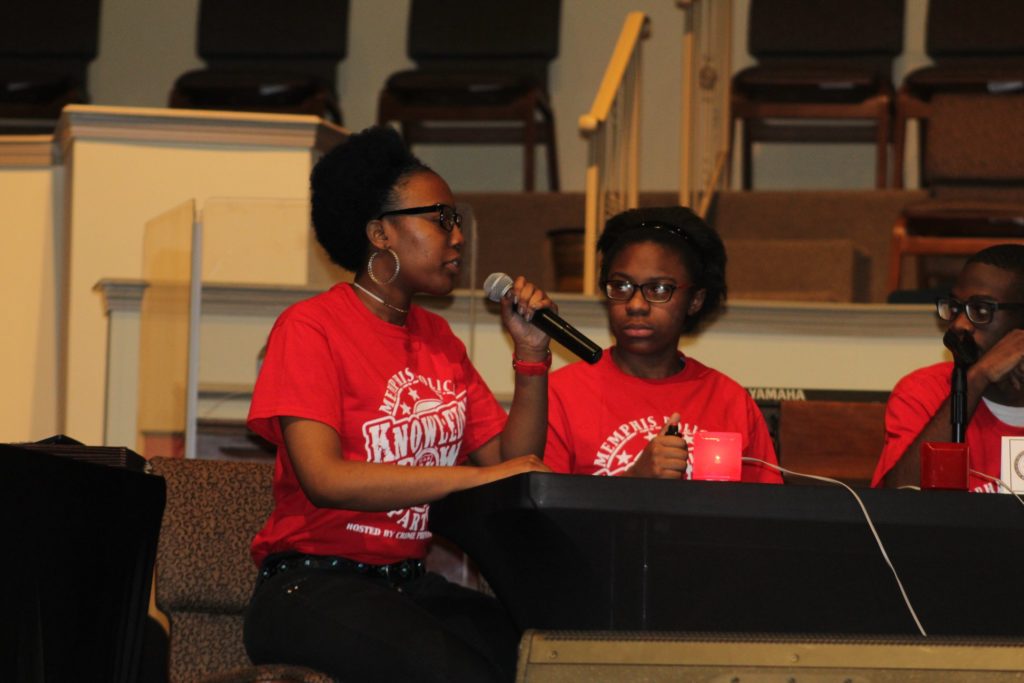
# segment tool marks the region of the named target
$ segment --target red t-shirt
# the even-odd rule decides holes
[[[900,458],[942,406],[949,401],[951,389],[952,362],[945,362],[919,369],[902,378],[894,389],[887,403],[885,423],[886,435],[884,447],[872,481],[872,486],[879,486],[883,478]],[[1003,423],[989,409],[984,401],[980,401],[969,421],[965,433],[965,441],[969,448],[969,468],[997,478],[1001,473],[1001,436],[1024,436],[1024,427],[1017,427]],[[971,474],[968,484],[970,489],[977,492],[997,492],[997,484]]]
[[[777,463],[773,445],[760,411],[746,390],[725,375],[687,357],[683,371],[663,380],[640,379],[623,373],[615,364],[608,349],[597,364],[575,363],[552,373],[549,380],[549,424],[544,461],[555,472],[619,476],[636,460],[650,439],[658,434],[673,412],[681,413],[680,433],[689,445],[697,431],[718,431],[739,432],[742,437],[742,455]],[[769,467],[743,462],[741,480],[751,482],[782,483],[781,475]]]
[[[380,564],[424,556],[430,536],[427,526],[428,504],[385,512],[366,512],[317,507],[310,502],[300,486],[284,443],[278,416],[293,416],[323,422],[338,432],[345,460],[418,466],[459,464],[503,429],[507,417],[467,357],[465,348],[442,318],[412,305],[404,326],[392,325],[376,317],[360,302],[349,284],[339,284],[326,292],[290,307],[279,317],[271,331],[266,354],[254,391],[248,422],[251,429],[278,446],[274,480],[275,509],[251,545],[253,560],[259,565],[268,554],[286,551],[347,557],[359,561]]]

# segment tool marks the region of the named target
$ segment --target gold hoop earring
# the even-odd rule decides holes
[[[385,249],[394,260],[394,271],[388,280],[381,282],[373,272],[373,267],[374,259],[382,252],[378,251],[374,251],[370,256],[367,263],[367,273],[371,280],[379,286],[383,286],[391,283],[397,278],[400,271],[400,261],[396,252],[389,247]]]

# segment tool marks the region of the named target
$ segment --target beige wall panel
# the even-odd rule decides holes
[[[725,373],[747,387],[788,387],[792,388],[890,391],[900,378],[914,369],[949,359],[939,335],[910,338],[873,338],[869,331],[858,337],[806,336],[720,331],[712,328],[680,346],[684,352]]]
[[[250,389],[254,385],[257,375],[258,357],[265,344],[274,320],[272,316],[214,314],[203,315],[200,333],[200,390],[209,386],[244,387]]]
[[[309,200],[305,191],[296,199],[270,198],[230,198],[214,197],[207,201],[200,216],[202,224],[202,280],[208,282],[303,286],[309,281],[311,229]]]
[[[140,278],[143,225],[154,216],[187,199],[196,198],[200,205],[211,197],[307,197],[310,152],[287,148],[242,149],[233,146],[149,144],[80,140],[73,143],[70,221],[70,269],[68,375],[66,418],[66,432],[85,443],[101,443],[102,436],[106,338],[106,326],[100,295],[92,289],[101,278]],[[239,256],[245,253],[245,239],[238,239]]]
[[[0,355],[3,359],[3,389],[0,393],[0,442],[31,441],[53,435],[58,430],[57,409],[57,328],[56,295],[58,284],[55,250],[55,224],[59,210],[55,203],[62,174],[59,168],[45,167],[0,167],[0,205],[3,209],[3,246],[0,250],[0,289],[3,293],[3,303],[0,308]]]

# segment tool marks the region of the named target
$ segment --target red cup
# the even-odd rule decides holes
[[[921,489],[968,490],[969,447],[963,443],[933,442],[924,442],[921,447]]]
[[[718,481],[741,481],[741,434],[733,432],[699,432],[694,436],[691,448],[692,468],[691,478],[695,480]]]

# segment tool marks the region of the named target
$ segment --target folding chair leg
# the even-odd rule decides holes
[[[553,117],[550,113],[545,113],[546,140],[548,168],[548,178],[549,190],[553,192],[560,192],[560,187],[559,170],[557,156],[557,147],[555,129],[555,123]]]
[[[902,112],[898,111],[894,119],[893,140],[893,187],[897,189],[904,189],[904,160],[906,141],[906,133],[907,119]]]
[[[535,113],[531,111],[528,119],[524,123],[524,154],[523,158],[524,168],[524,191],[533,193],[535,184],[535,147],[537,142]]]
[[[741,136],[741,156],[742,190],[750,190],[752,187],[752,138],[748,119],[741,119],[742,131]]]
[[[905,223],[905,219],[900,217],[893,229],[890,247],[890,258],[888,284],[888,290],[890,293],[899,289],[901,285],[901,276],[902,264],[907,237]]]
[[[885,189],[887,185],[887,175],[889,140],[890,134],[888,110],[888,105],[887,103],[876,124],[876,189]]]

